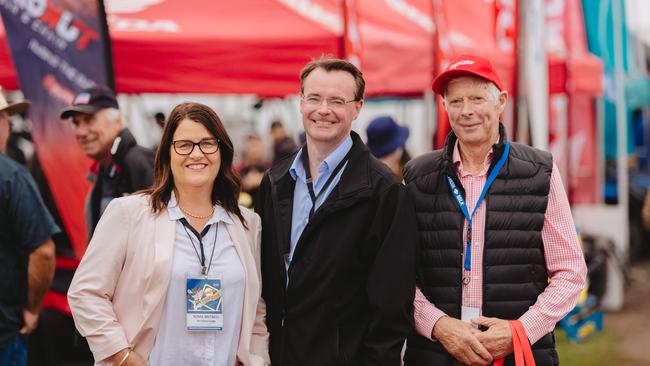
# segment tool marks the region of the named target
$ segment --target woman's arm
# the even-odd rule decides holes
[[[68,300],[77,329],[87,340],[96,362],[106,360],[120,351],[130,347],[125,333],[115,314],[112,301],[115,287],[119,279],[125,261],[130,225],[129,213],[121,199],[114,199],[108,206],[100,220],[85,254],[74,276],[68,292]]]

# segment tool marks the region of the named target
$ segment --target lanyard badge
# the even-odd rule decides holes
[[[467,220],[467,238],[465,248],[465,253],[464,270],[471,271],[471,255],[472,221],[474,215],[481,204],[489,188],[496,178],[498,174],[505,164],[510,150],[510,143],[506,141],[504,152],[499,160],[495,165],[490,174],[477,201],[471,214],[469,212],[467,207],[465,198],[463,197],[462,193],[450,176],[446,176],[451,191],[461,211]],[[466,285],[468,281],[464,279],[463,283]]]
[[[224,321],[223,314],[223,284],[221,276],[205,276],[187,276],[186,281],[186,326],[188,331],[214,331],[223,330],[223,325]]]
[[[187,221],[184,217],[181,221],[191,242],[200,264],[200,271],[198,275],[190,274],[186,274],[186,326],[188,331],[216,331],[223,330],[224,321],[223,314],[223,283],[221,274],[211,274],[211,269],[212,261],[217,241],[218,231],[218,223],[214,225],[215,229],[214,240],[209,262],[206,263],[206,258],[202,239],[210,229],[210,225],[202,233],[198,233]],[[198,250],[190,233],[194,234],[198,241]]]

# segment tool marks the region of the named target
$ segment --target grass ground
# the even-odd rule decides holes
[[[594,335],[583,343],[576,344],[569,341],[564,332],[560,330],[556,330],[556,335],[557,347],[560,357],[560,364],[563,366],[614,366],[633,365],[625,355],[619,351],[618,346],[622,338],[613,332],[606,329],[602,332]]]

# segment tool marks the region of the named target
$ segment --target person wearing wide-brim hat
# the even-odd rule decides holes
[[[0,91],[0,198],[0,265],[0,331],[0,365],[27,365],[27,336],[36,329],[44,295],[49,287],[54,273],[55,259],[55,245],[51,238],[60,231],[43,202],[33,178],[25,168],[5,154],[6,145],[11,129],[10,116],[25,112],[31,104],[27,101],[9,104]]]
[[[404,126],[400,126],[391,116],[381,116],[371,121],[366,130],[367,138],[367,145],[372,155],[389,166],[398,177],[402,178],[402,169],[404,164],[410,160],[410,156],[405,149],[405,145],[409,135],[409,128]]]
[[[30,102],[26,100],[11,104],[7,102],[2,92],[2,88],[0,86],[0,153],[4,153],[6,148],[7,141],[9,137],[11,130],[11,125],[9,117],[13,115],[25,113],[30,106]]]

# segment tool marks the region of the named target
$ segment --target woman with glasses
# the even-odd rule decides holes
[[[199,103],[184,103],[174,107],[165,126],[161,142],[156,154],[152,188],[138,194],[113,200],[103,215],[71,284],[68,297],[77,328],[87,339],[97,364],[126,366],[135,365],[165,366],[170,365],[268,365],[268,333],[264,322],[265,306],[260,296],[259,262],[260,238],[260,220],[258,215],[237,205],[241,181],[232,167],[233,145],[220,119],[212,109]]]

